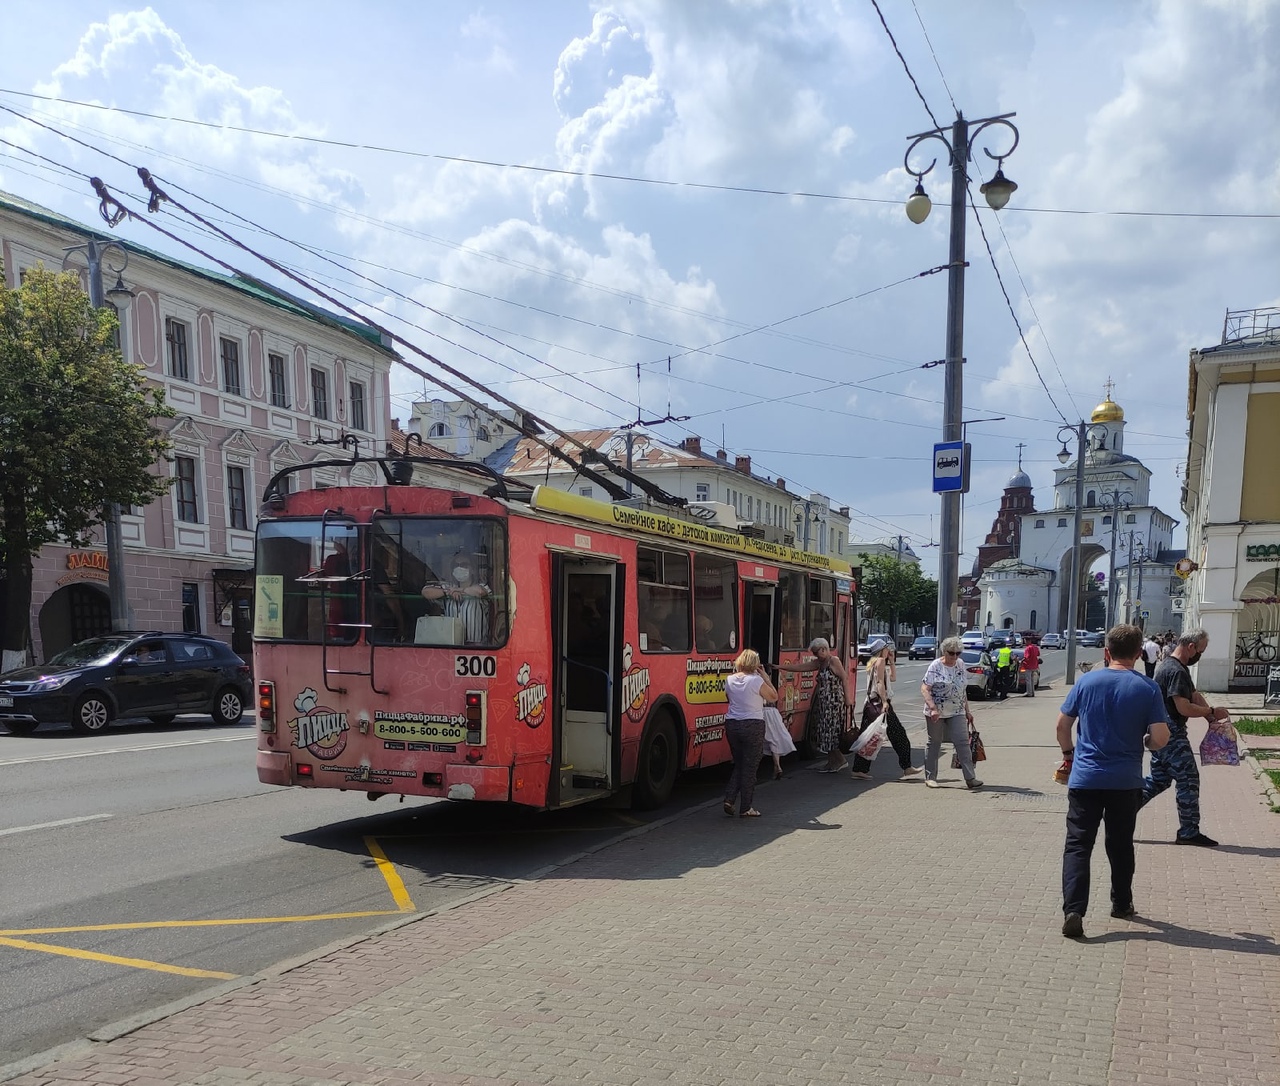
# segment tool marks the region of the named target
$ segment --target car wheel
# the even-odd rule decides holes
[[[211,715],[217,725],[228,726],[239,723],[243,715],[244,707],[243,697],[240,691],[231,686],[225,686],[216,695]]]
[[[90,692],[83,695],[75,705],[70,723],[73,729],[78,733],[88,735],[102,733],[108,726],[112,717],[112,707],[106,696],[98,692]]]
[[[176,714],[171,713],[152,714],[147,718],[154,724],[160,726],[167,726],[171,724],[175,718]]]
[[[35,731],[39,726],[38,722],[26,721],[13,721],[9,722],[4,722],[4,727],[8,730],[10,734],[17,736],[24,736],[29,735]]]
[[[639,809],[651,809],[659,807],[669,798],[679,767],[680,759],[676,727],[668,713],[664,711],[652,720],[642,741],[633,796],[633,806]]]

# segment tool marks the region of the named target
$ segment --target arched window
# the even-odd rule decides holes
[[[1033,610],[1030,613],[1030,628],[1033,630],[1037,628],[1036,619],[1037,621],[1037,611]]]
[[[1009,629],[1013,627],[1014,621],[1012,617],[1006,617],[1003,624],[1005,629]]]
[[[436,422],[431,425],[428,432],[428,436],[438,438],[451,436],[451,432],[447,423],[441,422]]]
[[[1086,497],[1086,507],[1093,507],[1096,503],[1096,492],[1093,490],[1088,490]]]
[[[485,426],[481,425],[477,428],[476,435],[476,440],[479,442],[489,442],[491,439],[489,430]]]
[[[987,615],[986,625],[990,626],[992,623],[992,613],[989,611]]]

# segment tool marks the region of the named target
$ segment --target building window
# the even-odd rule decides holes
[[[221,358],[224,392],[232,395],[243,396],[238,341],[223,337],[220,341],[220,354]]]
[[[350,424],[353,429],[362,430],[368,429],[366,421],[366,410],[365,387],[363,383],[352,381],[349,386]]]
[[[1136,514],[1131,513],[1126,515],[1125,523],[1130,524],[1135,524],[1137,520]]]
[[[451,432],[449,427],[446,423],[440,422],[436,422],[431,425],[428,431],[428,437],[439,438],[451,437]]]
[[[104,306],[117,318],[117,325],[112,334],[112,343],[116,350],[123,352],[123,340],[122,336],[123,326],[123,317],[120,309],[111,302],[107,301]]]
[[[183,322],[166,317],[165,328],[169,364],[168,371],[170,377],[184,381],[190,381],[188,354],[188,328]]]
[[[323,369],[311,368],[312,415],[316,418],[325,420],[329,419],[329,400],[327,374]]]
[[[1096,503],[1096,492],[1092,490],[1088,490],[1086,497],[1086,507],[1093,507]]]
[[[248,530],[246,492],[244,468],[237,466],[228,466],[227,471],[228,516],[229,528],[243,530]]]
[[[1045,527],[1045,523],[1044,519],[1037,519],[1034,524],[1034,527],[1038,529]]]
[[[1059,518],[1057,521],[1057,527],[1062,528],[1067,526],[1067,518]]]
[[[1030,628],[1034,631],[1036,628],[1037,611],[1032,610],[1030,614]]]
[[[477,443],[487,443],[491,441],[491,434],[487,427],[482,424],[477,427],[476,436]]]
[[[706,483],[698,483],[695,488],[696,496],[695,500],[701,502],[710,501],[710,485]]]
[[[196,459],[179,455],[174,458],[174,469],[176,481],[177,513],[179,521],[190,523],[199,523],[196,478]]]
[[[183,632],[188,633],[201,633],[199,597],[199,585],[194,583],[182,583],[182,598]]]
[[[587,498],[593,498],[593,488],[589,486],[586,487],[580,487],[579,492],[580,496]]]
[[[1111,515],[1104,515],[1101,522],[1105,525],[1108,525],[1112,523],[1112,519]]]
[[[285,356],[278,354],[268,354],[271,403],[273,407],[286,409],[290,406],[287,388],[285,361]]]

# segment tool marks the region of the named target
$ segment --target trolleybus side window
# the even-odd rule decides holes
[[[808,627],[807,642],[811,643],[813,639],[821,637],[834,647],[838,645],[835,636],[835,585],[831,579],[810,575],[809,579]]]
[[[806,648],[809,643],[805,636],[805,611],[808,591],[806,582],[808,577],[803,573],[783,569],[779,575],[779,592],[781,611],[781,649],[794,650]]]
[[[508,625],[506,594],[507,578],[506,541],[501,522],[495,519],[466,517],[381,517],[376,520],[371,539],[371,571],[368,608],[372,638],[376,644],[500,646],[505,640]]]
[[[690,647],[690,567],[688,554],[637,547],[637,599],[640,649],[646,652],[688,652]]]
[[[359,637],[360,551],[358,530],[351,523],[315,520],[266,521],[260,525],[256,566],[258,605],[255,621],[255,636],[263,639],[350,644]]]
[[[695,555],[694,572],[695,647],[699,653],[715,653],[732,651],[737,644],[737,565],[734,560],[708,554]]]

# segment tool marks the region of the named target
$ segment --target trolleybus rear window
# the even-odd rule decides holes
[[[256,564],[256,586],[255,637],[260,639],[347,644],[357,641],[360,631],[360,592],[361,580],[360,541],[357,527],[347,521],[301,520],[264,521],[260,523]]]

